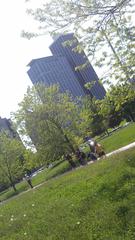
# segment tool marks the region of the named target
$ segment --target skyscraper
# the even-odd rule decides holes
[[[48,86],[58,83],[60,87],[60,91],[64,92],[67,91],[71,92],[73,96],[83,96],[87,94],[94,96],[98,99],[102,99],[105,95],[105,90],[103,86],[99,82],[98,76],[89,62],[84,52],[78,53],[77,51],[74,51],[78,44],[78,40],[74,36],[72,33],[71,34],[61,35],[51,44],[50,49],[53,55],[53,56],[32,60],[29,64],[30,68],[28,71],[28,75],[33,83],[34,84],[41,82]],[[85,86],[86,83],[92,83],[92,87],[88,90]],[[87,65],[83,68],[76,68],[85,64],[87,61]],[[70,41],[70,46],[65,44],[68,41]]]
[[[79,43],[76,37],[75,38],[73,33],[69,33],[71,34],[62,35],[58,37],[50,47],[50,49],[53,55],[56,56],[65,56],[70,64],[78,79],[80,84],[81,84],[82,88],[86,88],[85,87],[84,85],[89,82],[91,82],[93,86],[91,88],[89,91],[90,91],[90,93],[98,99],[102,99],[105,95],[105,90],[98,80],[99,80],[97,75],[90,63],[89,63],[88,59],[83,50],[80,52],[82,53],[78,53],[75,48],[77,47]],[[86,67],[76,70],[77,66],[81,66],[86,63],[87,61]],[[69,44],[67,43],[68,44],[65,43],[69,41]]]
[[[41,59],[32,60],[29,64],[30,68],[28,72],[28,74],[33,84],[41,83],[45,83],[46,86],[49,86],[53,84],[59,84],[61,93],[62,92],[69,91],[74,96],[84,96],[85,94],[85,92],[78,82],[78,79],[72,70],[72,69],[66,58],[62,56],[48,56],[50,57],[39,58]]]

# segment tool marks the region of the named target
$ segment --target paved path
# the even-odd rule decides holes
[[[0,205],[1,205],[11,200],[12,199],[13,199],[30,191],[34,191],[37,187],[38,188],[43,185],[47,183],[49,180],[48,180],[44,182],[35,186],[33,189],[29,189],[10,198],[1,202],[0,201]],[[135,142],[132,143],[118,149],[107,154],[106,153],[106,157],[108,157],[115,154],[119,153],[123,151],[125,151],[131,148],[135,147]],[[60,177],[61,176],[65,175],[69,173],[69,171],[66,172],[51,179],[56,179]],[[82,167],[84,166],[80,166],[76,168],[73,170],[77,170],[77,169]],[[87,164],[91,164],[96,161],[91,161]],[[99,158],[98,160],[100,160]]]
[[[116,154],[129,149],[135,147],[135,142],[132,143],[118,149],[107,154],[105,155],[108,157],[114,154]]]

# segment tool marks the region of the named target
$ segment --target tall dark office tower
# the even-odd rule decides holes
[[[58,36],[51,45],[50,48],[51,51],[54,56],[65,56],[69,63],[71,67],[78,79],[80,84],[86,93],[90,93],[98,99],[102,99],[105,95],[105,93],[106,93],[104,88],[99,82],[98,76],[89,62],[88,58],[87,57],[84,52],[85,51],[81,51],[81,53],[78,53],[78,51],[75,51],[75,49],[79,43],[76,37],[75,38],[73,33],[69,33],[71,34],[62,35]],[[90,90],[88,92],[86,89],[84,85],[89,82],[94,82],[94,84]],[[87,63],[86,67],[76,70],[77,67]],[[68,45],[68,43],[66,44],[67,41],[70,41]]]
[[[94,96],[98,99],[102,99],[105,95],[105,90],[103,86],[99,83],[98,78],[93,68],[89,62],[84,52],[79,53],[72,50],[77,46],[78,42],[76,38],[75,39],[73,34],[65,34],[67,35],[62,35],[58,37],[50,47],[51,53],[52,51],[53,56],[46,57],[32,60],[28,65],[31,68],[28,70],[28,74],[33,84],[39,83],[39,82],[43,83],[47,86],[58,83],[60,87],[61,92],[69,91],[73,96],[83,96],[87,94]],[[88,90],[84,84],[95,81],[94,85]],[[64,46],[64,42],[69,40],[73,40],[72,46]],[[75,68],[81,65],[86,63],[87,60],[88,65],[80,70],[76,70]]]
[[[76,76],[72,70],[72,69],[66,58],[62,56],[60,57],[49,56],[49,57],[40,58],[40,59],[33,60],[29,63],[30,69],[28,70],[28,74],[33,84],[41,83],[45,83],[46,86],[49,86],[55,84],[59,84],[60,90],[62,92],[68,91],[74,96],[83,96],[85,95],[85,91],[84,90],[80,85]]]

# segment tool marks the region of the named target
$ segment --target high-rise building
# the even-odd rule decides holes
[[[66,58],[62,56],[48,56],[50,57],[39,58],[41,59],[32,60],[29,64],[30,68],[28,72],[28,74],[33,84],[41,83],[45,83],[46,86],[49,86],[53,84],[59,84],[60,90],[62,92],[68,91],[72,93],[73,96],[84,96],[85,94],[85,92],[78,82],[78,79],[72,70],[72,69]]]
[[[20,140],[20,138],[17,132],[14,130],[11,120],[6,118],[1,118],[0,116],[0,132],[6,132],[7,133],[9,137],[14,138],[16,138]]]
[[[103,86],[99,82],[98,76],[89,62],[84,52],[78,53],[75,49],[78,45],[78,41],[72,33],[71,34],[61,35],[57,37],[51,45],[50,49],[53,55],[53,56],[46,57],[32,60],[29,64],[30,69],[28,70],[28,74],[33,84],[39,83],[39,82],[43,83],[47,86],[58,83],[60,87],[60,91],[63,92],[67,91],[71,92],[73,96],[83,96],[87,94],[94,96],[98,99],[102,99],[105,95],[105,90]],[[85,87],[85,83],[91,83],[91,86],[89,90]],[[83,68],[77,68],[83,65],[87,62],[86,66]],[[65,43],[70,40],[70,45]]]
[[[105,91],[104,87],[100,84],[98,80],[99,80],[97,75],[93,68],[89,62],[88,59],[83,50],[79,53],[80,52],[76,51],[76,47],[80,44],[79,43],[76,37],[75,38],[73,33],[68,33],[70,34],[61,35],[56,38],[50,47],[50,49],[53,55],[56,56],[65,56],[76,75],[78,79],[81,86],[86,89],[85,86],[86,83],[90,82],[92,83],[92,87],[91,88],[88,92],[89,94],[89,92],[98,99],[102,99],[105,95]],[[86,65],[84,68],[80,68],[79,70],[78,66]],[[78,68],[78,70],[75,69]]]

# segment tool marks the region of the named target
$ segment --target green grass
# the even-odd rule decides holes
[[[100,142],[104,147],[106,152],[108,153],[117,149],[131,143],[135,141],[135,123],[133,123],[131,124],[126,127],[120,129],[114,132],[108,137],[104,138],[106,139],[100,140]]]
[[[62,162],[61,164],[49,169],[46,169],[41,172],[34,177],[32,178],[32,182],[33,186],[35,186],[44,182],[49,179],[57,176],[69,170],[71,170],[71,168],[68,162]],[[3,201],[9,198],[19,194],[20,193],[29,189],[29,185],[28,184],[25,180],[21,182],[17,184],[16,183],[17,192],[14,191],[13,188],[9,188],[4,191],[0,193],[0,201]]]
[[[117,149],[126,145],[130,143],[135,141],[135,124],[131,124],[126,127],[118,130],[108,137],[100,141],[102,145],[103,145],[106,152],[107,153]],[[63,162],[60,164],[53,168],[45,170],[32,179],[32,182],[34,186],[39,184],[49,179],[57,176],[71,169],[68,163],[67,162]],[[12,188],[10,188],[8,189],[3,192],[0,193],[0,201],[2,201],[11,197],[19,193],[28,189],[29,187],[26,181],[24,181],[16,185],[17,189],[17,190],[16,194]],[[89,150],[89,147],[87,147],[83,150],[86,152],[90,151]]]
[[[106,160],[100,161],[86,167],[80,168],[74,171],[67,172],[67,174],[56,179],[52,179],[37,189],[34,189],[17,197],[2,205],[0,211],[0,232],[1,240],[26,240],[77,240],[135,240],[135,156],[135,149],[133,149],[122,153],[118,154]]]
[[[108,136],[101,140],[99,140],[99,138],[100,137],[96,138],[97,142],[100,142],[103,146],[105,150],[106,153],[108,153],[112,151],[116,150],[131,143],[135,141],[135,123],[130,123],[128,126],[121,128],[113,132]],[[83,150],[85,153],[88,153],[90,150],[89,146],[87,144],[83,144],[81,145],[85,147]]]

